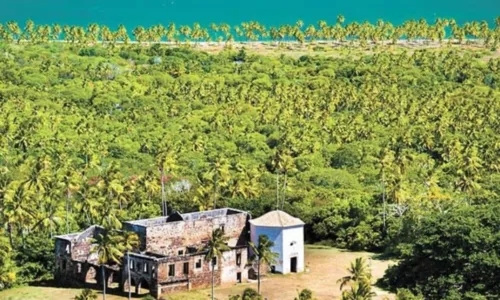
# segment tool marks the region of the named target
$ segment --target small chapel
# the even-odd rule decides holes
[[[275,265],[271,265],[271,271],[284,274],[302,272],[304,271],[304,222],[280,210],[275,210],[265,214],[258,218],[250,220],[250,237],[252,242],[258,246],[258,237],[265,234],[274,244],[272,251],[279,254],[279,256]]]

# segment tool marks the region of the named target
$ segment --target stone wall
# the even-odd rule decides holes
[[[246,282],[248,279],[248,270],[247,266],[248,262],[248,252],[247,248],[238,248],[240,249],[235,249],[223,253],[222,262],[221,260],[222,266],[221,283],[238,283],[238,273],[240,273],[241,282]]]
[[[226,235],[232,240],[231,243],[236,244],[245,245],[248,239],[247,214],[235,214],[212,218],[205,218],[194,220],[183,221],[166,223],[163,225],[148,227],[146,230],[146,251],[166,255],[178,255],[180,251],[187,251],[186,246],[200,245],[210,240],[212,233],[212,229],[223,227]]]
[[[157,274],[159,262],[158,263],[158,258],[134,253],[130,253],[128,260],[126,255],[122,258],[121,275],[121,288],[123,291],[128,290],[129,286],[128,278],[129,274],[135,288],[134,293],[138,293],[144,282],[146,282],[149,288],[150,293],[157,298],[158,288]]]
[[[97,275],[91,275],[94,273],[93,268],[97,268],[97,253],[91,253],[92,247],[92,239],[96,238],[98,234],[103,234],[104,232],[102,228],[97,226],[92,226],[81,233],[57,237],[55,241],[55,268],[54,277],[57,283],[62,285],[77,286],[77,287],[84,286],[86,281],[90,280],[90,277],[95,277],[100,276],[99,271]],[[89,270],[91,273],[89,276]]]

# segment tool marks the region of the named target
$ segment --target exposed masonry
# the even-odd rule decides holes
[[[140,250],[123,257],[121,265],[106,265],[106,280],[107,284],[118,283],[120,290],[127,292],[131,289],[133,293],[141,294],[146,288],[156,299],[162,294],[174,291],[210,287],[212,280],[212,265],[204,259],[206,254],[202,250],[211,237],[212,229],[221,228],[229,239],[228,244],[230,250],[223,253],[221,261],[215,261],[215,284],[244,282],[248,280],[248,276],[256,272],[249,263],[248,251],[250,215],[246,212],[229,208],[183,214],[177,213],[164,217],[124,222],[124,230],[136,232],[140,239]],[[105,234],[105,230],[98,226],[91,226],[86,231],[56,237],[55,247],[56,261],[55,279],[60,285],[83,286],[101,285],[102,281],[100,266],[97,262],[97,255],[91,253],[92,240],[100,234]],[[128,281],[129,269],[131,281]]]

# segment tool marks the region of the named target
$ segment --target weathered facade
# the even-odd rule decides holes
[[[96,238],[99,234],[103,234],[105,231],[102,227],[96,226],[92,226],[80,233],[70,234],[56,237],[55,244],[55,254],[56,258],[55,273],[55,281],[63,285],[80,287],[92,284],[100,284],[102,281],[102,273],[99,268],[97,254],[91,252],[92,244],[92,240]],[[120,269],[116,266],[105,266],[106,270],[105,275],[106,275],[108,284],[115,282],[120,279]]]
[[[205,254],[202,250],[210,239],[213,229],[219,228],[223,229],[225,236],[229,238],[228,243],[230,250],[223,253],[221,261],[214,260],[215,284],[245,282],[248,278],[249,269],[248,258],[249,224],[250,214],[235,209],[226,208],[209,211],[184,214],[175,213],[166,217],[132,221],[123,223],[124,230],[136,232],[140,239],[140,249],[124,257],[121,265],[106,266],[107,283],[118,282],[121,289],[139,294],[146,289],[155,297],[173,291],[209,287],[212,281],[212,263],[205,261]],[[101,227],[93,226],[83,232],[56,237],[56,281],[62,284],[82,286],[89,282],[99,284],[102,279],[96,255],[91,253],[92,239],[105,230]]]

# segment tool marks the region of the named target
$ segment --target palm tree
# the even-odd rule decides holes
[[[91,43],[97,43],[99,40],[100,28],[98,24],[94,23],[92,24],[90,24],[87,28],[87,37]]]
[[[122,42],[126,45],[129,43],[130,39],[128,34],[127,31],[126,27],[122,24],[120,24],[116,33],[116,39],[119,40],[124,41]]]
[[[137,26],[133,31],[133,32],[135,39],[140,46],[145,39],[146,31],[143,26]]]
[[[208,179],[212,181],[213,185],[214,209],[218,208],[217,207],[217,200],[219,196],[219,191],[220,191],[219,187],[227,187],[229,180],[229,166],[228,162],[225,158],[221,157],[217,157],[214,161],[211,162],[209,172],[204,176],[209,178]]]
[[[371,287],[369,283],[364,281],[362,281],[353,285],[350,290],[344,291],[342,294],[342,300],[368,300],[372,299],[372,297],[376,295],[375,293],[371,291]]]
[[[52,28],[52,38],[57,41],[57,39],[58,41],[62,32],[62,29],[60,25],[58,24],[54,24]]]
[[[163,216],[168,216],[168,209],[166,195],[166,184],[170,178],[169,177],[173,176],[178,167],[177,164],[177,157],[175,148],[167,146],[157,154],[156,159],[156,164],[160,172],[160,176],[162,205],[162,212]]]
[[[211,296],[212,300],[214,300],[214,292],[215,270],[215,266],[217,265],[217,261],[220,261],[223,252],[230,250],[229,246],[226,244],[229,238],[224,235],[224,231],[220,228],[218,228],[212,231],[212,237],[205,248],[206,253],[205,257],[205,261],[210,262],[212,269],[212,275]]]
[[[254,253],[252,259],[252,260],[257,261],[258,292],[260,296],[261,279],[260,275],[261,265],[264,264],[267,266],[276,263],[277,259],[280,255],[277,253],[272,251],[272,247],[274,247],[274,242],[269,239],[266,235],[260,235],[258,239],[258,244],[256,245],[251,242],[249,243],[251,248]]]
[[[345,21],[345,17],[342,15],[338,15],[336,20],[337,22],[337,24],[342,25]]]
[[[368,266],[367,266],[365,258],[361,257],[357,257],[353,263],[352,261],[350,267],[346,270],[351,274],[338,280],[337,283],[340,283],[340,290],[342,290],[345,285],[351,282],[358,282],[356,283],[365,282],[370,283],[371,277],[371,272]]]
[[[71,161],[65,161],[58,171],[59,179],[63,187],[62,191],[64,192],[66,200],[66,232],[69,233],[69,220],[71,208],[71,197],[73,192],[79,189],[78,176],[75,170],[71,164]]]
[[[97,253],[98,257],[98,262],[101,266],[103,285],[103,299],[106,300],[106,286],[105,265],[111,262],[112,263],[120,264],[120,260],[124,251],[129,251],[135,248],[139,245],[139,239],[135,233],[119,233],[116,229],[103,234],[99,234],[96,239],[93,239],[92,243],[94,244],[91,250],[91,253]]]
[[[182,25],[179,30],[180,34],[184,36],[184,40],[186,44],[189,42],[189,39],[191,35],[191,28],[189,26],[185,25]]]
[[[27,22],[26,22],[23,34],[26,41],[28,42],[32,41],[33,36],[34,32],[35,26],[34,22],[31,20],[27,20]]]
[[[21,30],[19,26],[16,22],[12,21],[10,21],[7,23],[7,27],[12,35],[12,39],[17,39],[18,44],[19,43],[21,39]]]

